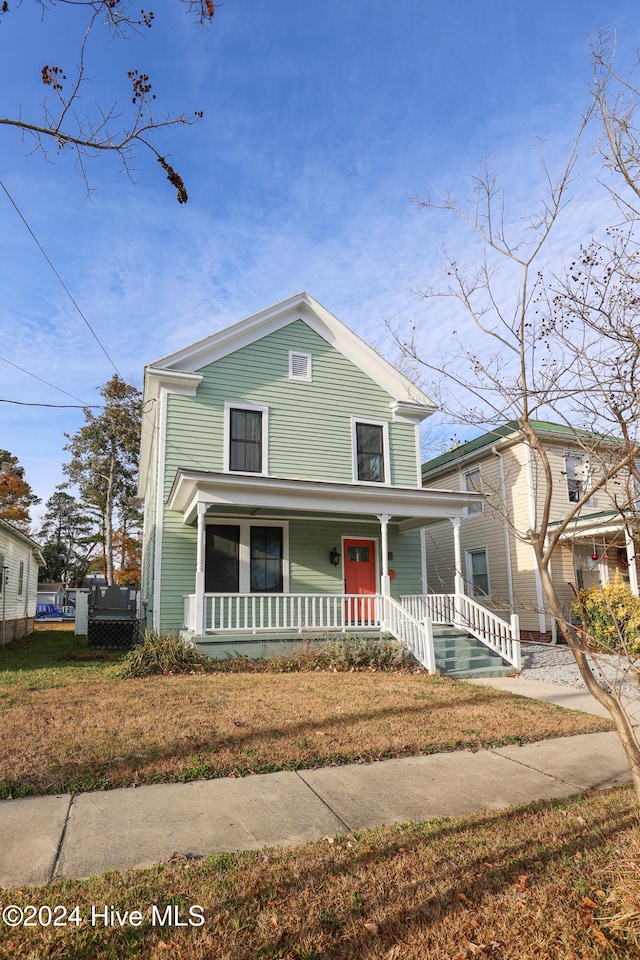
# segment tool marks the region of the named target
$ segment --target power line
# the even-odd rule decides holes
[[[7,403],[24,406],[52,408],[95,409],[103,409],[102,405],[74,404],[56,404],[37,402],[30,402],[0,398],[0,403]]]
[[[0,185],[42,254],[48,264],[82,319],[100,347],[102,351],[113,367],[118,376],[123,379],[115,363],[109,354],[73,296],[42,246],[2,180],[0,178]]]
[[[67,396],[75,400],[78,400],[79,403],[83,403],[82,399],[71,394],[59,387],[44,379],[3,356],[0,356],[0,360],[39,381],[49,386]]]

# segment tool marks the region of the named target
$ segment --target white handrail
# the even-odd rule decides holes
[[[436,665],[432,626],[429,617],[425,617],[422,622],[416,618],[392,598],[384,595],[381,599],[384,616],[384,628],[407,647],[410,652],[427,670],[431,674],[436,673]]]
[[[519,638],[519,621],[517,615],[512,615],[509,623],[473,599],[465,595],[445,594],[408,595],[401,598],[403,608],[417,619],[428,616],[434,624],[450,624],[465,630],[486,646],[498,654],[517,669],[521,669],[521,650]]]

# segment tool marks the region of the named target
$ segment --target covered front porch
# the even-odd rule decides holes
[[[250,656],[276,650],[277,644],[342,634],[396,637],[433,673],[436,669],[437,629],[446,627],[469,633],[511,665],[519,666],[518,626],[499,619],[464,594],[458,520],[474,494],[400,487],[284,480],[180,470],[168,502],[169,509],[181,512],[184,524],[197,532],[193,591],[184,596],[184,631],[200,645],[223,656],[243,650]],[[444,518],[451,520],[456,562],[456,593],[449,596],[424,594],[424,526]]]
[[[626,583],[634,596],[639,596],[638,541],[635,517],[609,512],[601,512],[581,516],[573,521],[561,535],[560,541],[564,547],[571,551],[575,589],[580,590],[601,587],[618,576]]]

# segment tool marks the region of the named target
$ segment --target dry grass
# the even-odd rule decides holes
[[[177,857],[155,869],[118,875],[113,873],[87,881],[50,884],[46,888],[5,892],[5,903],[79,906],[79,916],[88,918],[92,904],[108,904],[119,910],[141,910],[144,920],[140,928],[93,927],[85,920],[79,928],[0,929],[0,955],[18,960],[119,960],[134,956],[140,960],[250,960],[322,960],[336,958],[367,960],[471,960],[478,957],[511,960],[632,960],[640,955],[640,933],[610,929],[603,923],[616,906],[607,902],[611,890],[612,867],[638,840],[638,812],[631,789],[616,789],[573,800],[533,805],[527,808],[441,821],[381,828],[353,836],[309,844],[293,850],[233,855],[198,861]],[[182,921],[194,905],[203,906],[205,922],[200,928],[151,926],[152,905],[178,904]]]
[[[77,638],[64,634],[40,634],[0,652],[0,793],[6,796],[103,789],[133,784],[197,779],[485,747],[611,729],[607,721],[484,688],[418,673],[371,673],[219,674],[114,680],[112,660],[81,645]]]

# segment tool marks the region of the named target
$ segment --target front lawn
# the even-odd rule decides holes
[[[84,640],[62,631],[43,631],[0,650],[0,797],[112,788],[136,784],[187,780],[300,768],[517,743],[610,729],[609,721],[456,681],[414,673],[359,672],[221,673],[122,680],[113,676],[118,657],[88,648]]]
[[[43,907],[40,915],[46,924],[50,907],[76,912],[65,927],[37,923],[27,928],[0,927],[0,955],[18,960],[125,960],[131,956],[143,960],[326,960],[635,960],[640,954],[640,845],[637,808],[631,788],[594,792],[585,797],[453,819],[385,827],[335,839],[327,839],[290,850],[251,852],[193,861],[177,854],[170,862],[145,871],[106,874],[86,881],[58,882],[39,888],[5,891],[4,904]],[[101,919],[105,916],[124,918],[124,926]],[[135,926],[125,918],[136,910]],[[179,919],[183,926],[158,922]]]

